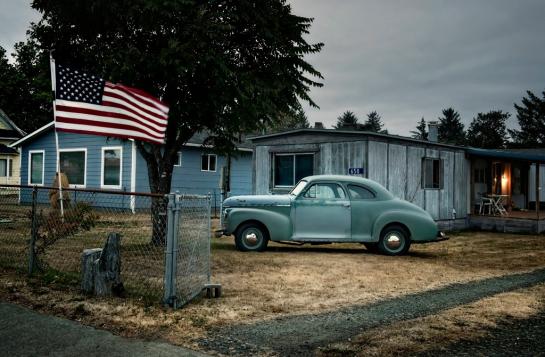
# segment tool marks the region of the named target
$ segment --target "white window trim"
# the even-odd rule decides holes
[[[176,156],[180,159],[174,164],[174,167],[181,167],[182,165],[183,158],[182,157],[182,152],[180,151],[176,153],[180,156]],[[202,165],[202,159],[201,161],[201,167]],[[202,170],[202,167],[201,168]]]
[[[283,188],[290,188],[295,187],[295,186],[298,182],[299,181],[295,181],[295,175],[296,171],[295,164],[295,157],[301,155],[312,155],[314,161],[315,156],[315,152],[289,152],[287,153],[273,153],[272,168],[272,173],[273,187],[282,189]],[[292,156],[294,160],[294,164],[292,172],[292,178],[295,184],[291,185],[276,185],[276,182],[274,182],[275,178],[275,157],[277,156]]]
[[[87,179],[87,163],[88,157],[87,152],[87,148],[72,148],[68,149],[59,149],[57,155],[57,162],[56,167],[60,172],[60,154],[64,152],[84,152],[85,154],[84,167],[84,185],[70,184],[69,185],[70,188],[84,188],[86,187]]]
[[[28,153],[28,183],[29,185],[38,186],[44,186],[45,168],[45,150],[29,150]],[[41,182],[40,184],[36,183],[31,183],[31,170],[32,164],[31,166],[32,161],[31,160],[32,154],[39,154],[41,153],[42,155],[42,175]]]
[[[120,189],[122,188],[123,170],[123,147],[121,146],[110,146],[106,147],[102,147],[101,150],[101,167],[100,186],[101,188],[114,189]],[[108,150],[119,150],[120,152],[120,165],[119,172],[120,170],[119,181],[119,185],[105,185],[104,182],[104,171],[105,155],[105,151]]]
[[[215,154],[202,154],[201,157],[201,172],[216,172],[218,164],[217,155]],[[208,158],[207,166],[208,168],[207,170],[203,170],[202,167],[202,156],[207,156]],[[214,170],[210,170],[210,157],[211,157],[214,156],[215,158],[215,168]]]

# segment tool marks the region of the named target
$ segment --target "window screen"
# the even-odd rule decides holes
[[[103,152],[103,186],[121,186],[121,149],[105,149]]]
[[[85,158],[86,154],[85,151],[74,151],[72,152],[60,152],[59,157],[60,171],[66,174],[68,181],[70,185],[85,185]]]
[[[6,159],[0,159],[0,177],[6,177],[8,174],[8,160]]]
[[[34,184],[43,185],[43,168],[44,158],[43,153],[30,153],[30,178],[29,183]]]

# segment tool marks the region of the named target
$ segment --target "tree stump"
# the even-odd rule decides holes
[[[82,291],[87,294],[94,294],[95,276],[95,270],[94,272],[95,263],[100,257],[103,248],[95,248],[93,249],[85,249],[82,254],[81,261],[82,282],[81,285]]]
[[[103,249],[91,249],[85,250],[82,256],[82,290],[87,293],[91,293],[97,296],[109,296],[113,294],[120,295],[125,291],[120,276],[121,267],[120,246],[121,236],[117,233],[110,233]]]

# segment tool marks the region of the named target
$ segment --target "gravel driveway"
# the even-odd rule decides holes
[[[361,306],[350,306],[331,312],[309,315],[286,316],[276,319],[250,324],[230,326],[210,331],[209,338],[200,340],[200,345],[205,349],[232,355],[244,355],[267,352],[284,356],[309,355],[318,348],[335,342],[346,341],[367,329],[398,321],[423,317],[501,293],[528,287],[545,282],[545,268],[528,273],[509,275],[461,284],[454,284],[441,288]]]

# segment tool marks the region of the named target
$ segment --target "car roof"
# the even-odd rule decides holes
[[[385,188],[377,182],[369,179],[355,176],[343,175],[314,175],[312,176],[308,176],[302,179],[310,183],[316,181],[331,181],[357,184],[361,184],[371,189],[377,193],[383,199],[390,199],[394,196]]]

